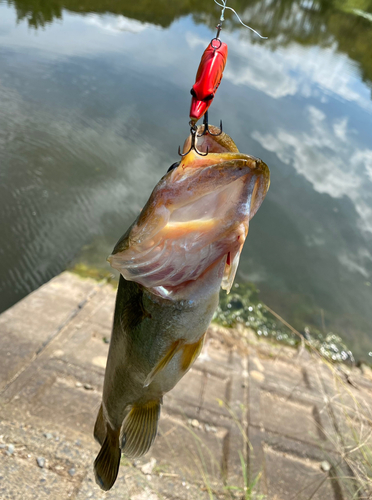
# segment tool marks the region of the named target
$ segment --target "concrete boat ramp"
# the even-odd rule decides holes
[[[299,350],[277,346],[258,340],[252,332],[228,330],[212,325],[203,352],[194,367],[164,400],[158,435],[154,446],[144,458],[133,462],[123,459],[118,479],[113,489],[105,494],[94,483],[92,465],[99,448],[92,436],[94,421],[100,401],[116,291],[110,284],[96,282],[65,271],[0,316],[0,498],[21,500],[106,499],[142,500],[187,499],[348,500],[354,498],[371,498],[368,483],[366,461],[372,447],[370,439],[372,398],[372,381],[356,368],[330,366],[302,346]]]

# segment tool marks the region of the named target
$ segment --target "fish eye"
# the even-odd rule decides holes
[[[209,101],[213,99],[214,98],[214,94],[212,94],[208,95],[206,98],[202,99],[205,101]]]
[[[179,166],[180,162],[181,161],[177,162],[176,162],[171,165],[167,171],[167,173],[173,170]]]
[[[197,98],[196,92],[195,92],[194,88],[191,88],[190,93],[194,98]]]

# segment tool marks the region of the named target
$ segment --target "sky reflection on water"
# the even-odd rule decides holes
[[[174,21],[166,28],[120,15],[90,13],[83,15],[62,10],[62,18],[34,31],[25,20],[18,23],[14,6],[0,3],[0,184],[1,270],[0,298],[2,310],[63,269],[75,258],[103,267],[106,256],[142,206],[155,183],[177,158],[177,148],[188,132],[189,92],[202,51],[213,35],[208,23],[196,24],[191,14]],[[271,168],[272,182],[267,199],[252,222],[240,265],[239,278],[253,280],[261,290],[262,299],[301,329],[307,324],[321,327],[322,308],[327,329],[339,332],[360,356],[371,350],[372,294],[372,212],[371,85],[361,79],[362,68],[345,53],[340,52],[338,41],[329,35],[325,44],[301,43],[289,39],[284,26],[265,43],[241,29],[224,30],[223,39],[229,44],[229,56],[224,78],[211,109],[211,121],[216,123],[223,117],[225,131],[233,137],[241,151],[261,157]],[[256,18],[255,5],[247,3],[246,18]],[[292,17],[299,5],[294,3]]]

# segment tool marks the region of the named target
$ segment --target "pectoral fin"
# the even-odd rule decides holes
[[[140,406],[133,406],[130,412],[124,420],[122,432],[122,444],[121,449],[124,455],[129,458],[137,458],[145,454],[151,446],[157,434],[158,421],[160,416],[160,401],[156,400]]]
[[[164,369],[172,359],[174,356],[181,348],[184,344],[184,341],[181,339],[174,342],[168,350],[164,356],[158,363],[151,371],[146,378],[144,383],[144,387],[148,387],[154,379],[156,375]]]

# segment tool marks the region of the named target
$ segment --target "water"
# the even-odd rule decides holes
[[[211,0],[83,2],[57,0],[38,4],[24,0],[11,0],[0,5],[0,310],[5,309],[74,262],[106,268],[105,258],[143,205],[155,183],[177,158],[177,148],[188,134],[189,93],[202,52],[215,32],[218,9]],[[233,137],[241,151],[261,157],[271,168],[271,187],[266,200],[252,222],[239,269],[239,281],[252,281],[259,287],[261,299],[301,331],[307,326],[339,334],[359,358],[367,359],[372,347],[372,111],[371,92],[372,70],[372,0],[310,1],[283,0],[255,2],[231,0],[230,4],[255,28],[270,39],[262,42],[229,17],[221,37],[229,46],[229,56],[224,78],[209,114],[212,124],[223,118],[225,131]]]

